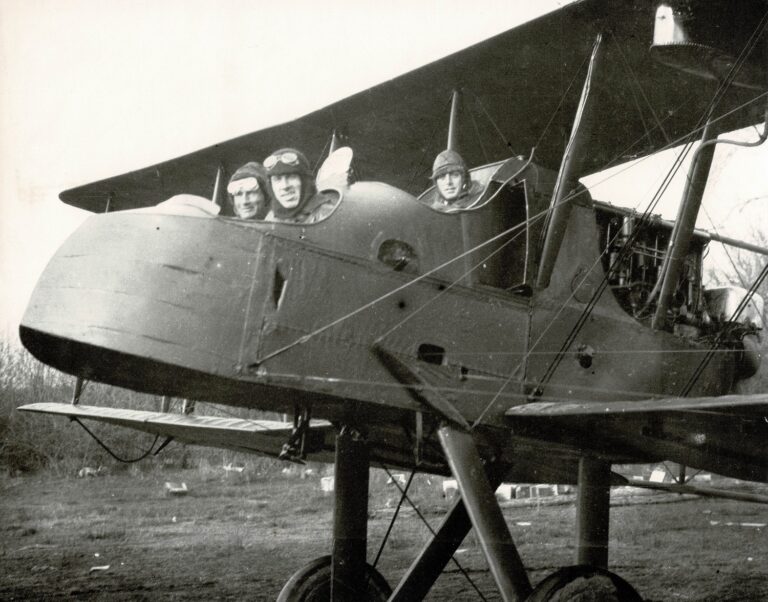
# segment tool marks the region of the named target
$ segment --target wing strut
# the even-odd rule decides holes
[[[452,95],[451,108],[448,132],[447,143],[446,149],[459,152],[458,145],[458,115],[460,99],[460,92],[454,88]]]
[[[701,144],[694,154],[691,167],[686,181],[684,193],[667,253],[667,259],[663,268],[663,280],[658,304],[652,323],[654,329],[662,329],[666,326],[668,309],[674,292],[678,285],[678,280],[694,229],[713,158],[717,134],[709,118],[702,134]]]
[[[223,208],[225,207],[225,201],[222,197],[221,199],[223,187],[224,169],[222,165],[219,165],[217,169],[215,179],[213,191],[211,199],[213,203]]]
[[[85,381],[83,377],[79,376],[76,379],[74,387],[73,394],[71,401],[71,405],[76,405],[79,403],[80,399],[84,386]]]
[[[596,38],[590,59],[588,71],[575,117],[571,135],[564,153],[551,201],[547,224],[544,230],[545,236],[539,272],[536,287],[542,289],[548,287],[551,276],[568,223],[568,219],[572,205],[572,194],[568,187],[575,174],[579,173],[582,162],[585,156],[584,145],[588,138],[590,129],[590,123],[594,114],[591,90],[603,55],[602,32]]]

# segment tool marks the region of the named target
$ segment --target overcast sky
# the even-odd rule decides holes
[[[384,4],[375,1],[243,0],[0,0],[0,285],[0,328],[13,338],[29,294],[47,259],[86,215],[57,201],[62,189],[139,168],[297,116],[488,37],[569,2],[554,0],[444,0],[440,1],[392,0]],[[734,160],[731,151],[720,153],[728,159],[718,169],[734,180],[722,187],[745,199],[766,194],[765,153],[762,149]],[[643,177],[643,186],[651,190],[655,175]]]

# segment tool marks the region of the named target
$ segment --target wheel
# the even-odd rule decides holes
[[[285,585],[277,598],[277,602],[326,602],[330,601],[331,583],[331,556],[327,555],[316,559],[294,573]],[[377,570],[366,564],[368,579],[368,590],[364,602],[373,602],[386,601],[391,593],[391,589],[385,580]]]
[[[585,565],[578,565],[562,568],[546,577],[534,590],[525,602],[642,602],[642,598],[627,582],[617,575],[606,570]]]

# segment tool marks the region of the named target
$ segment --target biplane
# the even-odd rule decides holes
[[[41,276],[20,326],[21,342],[40,360],[78,378],[72,404],[35,404],[19,408],[124,426],[175,440],[281,457],[335,462],[335,506],[331,554],[299,570],[284,588],[279,600],[422,600],[470,529],[474,530],[503,600],[549,600],[576,584],[608,583],[615,600],[640,600],[632,586],[608,570],[609,488],[627,482],[612,465],[669,461],[741,479],[768,483],[768,394],[736,395],[736,386],[759,370],[762,303],[752,286],[705,288],[701,260],[712,239],[766,254],[767,250],[694,227],[716,146],[733,142],[721,134],[766,121],[766,4],[761,0],[714,2],[702,0],[583,0],[287,123],[276,125],[178,158],[62,192],[61,200],[94,213],[57,252]],[[369,469],[373,464],[455,477],[460,494],[431,539],[393,590],[365,560]],[[318,185],[336,200],[331,214],[314,224],[263,222],[227,216],[225,183],[237,167],[290,144],[319,160]],[[533,587],[493,492],[501,481],[577,484],[576,562]],[[655,200],[631,210],[593,199],[581,177],[674,148],[673,174],[689,152],[693,155],[677,220],[667,222],[654,213]],[[152,394],[289,414],[289,423],[79,405],[79,390],[87,379]],[[427,204],[430,161],[446,147],[465,157],[477,196],[459,212],[438,212]],[[765,141],[767,132],[755,129],[754,146]]]

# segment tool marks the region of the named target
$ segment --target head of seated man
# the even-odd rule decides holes
[[[296,149],[285,148],[276,151],[264,160],[264,165],[268,176],[273,198],[272,206],[267,218],[268,220],[302,222],[308,221],[311,205],[310,200],[316,195],[316,189],[310,165],[305,155]]]
[[[462,157],[454,150],[443,150],[435,159],[431,178],[436,187],[437,191],[434,208],[441,209],[447,209],[461,206],[463,200],[467,198],[468,193],[471,182],[468,170]]]
[[[236,170],[230,179],[227,189],[229,194],[234,214],[241,219],[250,219],[263,220],[268,213],[270,204],[267,194],[268,188],[266,171],[258,162],[249,162]]]

